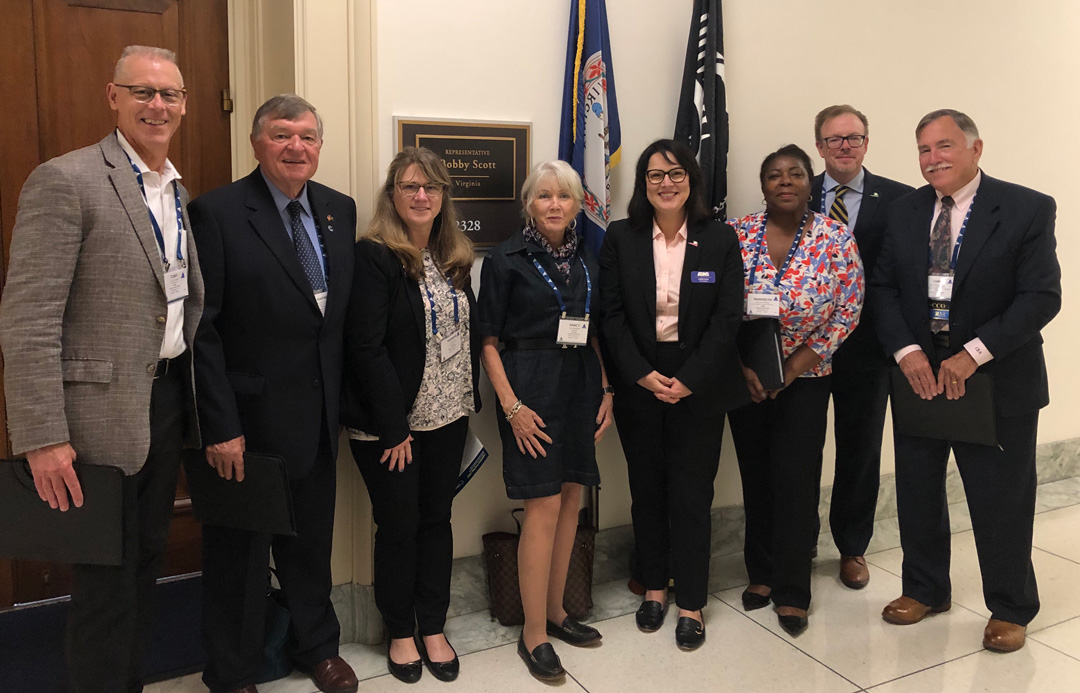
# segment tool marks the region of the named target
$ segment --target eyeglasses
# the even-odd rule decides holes
[[[444,191],[444,186],[440,184],[427,184],[422,186],[415,183],[397,183],[396,187],[399,192],[406,197],[411,198],[416,196],[422,187],[427,197],[432,198],[441,197]]]
[[[666,177],[670,179],[672,183],[677,184],[683,182],[687,176],[687,172],[685,168],[678,167],[668,170],[655,169],[647,170],[645,176],[647,181],[651,184],[656,185],[660,185]]]
[[[169,106],[173,106],[178,105],[184,102],[187,94],[186,89],[174,89],[170,88],[160,89],[156,89],[148,86],[138,85],[115,84],[115,86],[128,89],[131,96],[136,102],[145,104],[152,102],[155,96],[160,94],[163,103]]]
[[[853,148],[860,148],[865,143],[866,135],[850,135],[848,136],[834,136],[823,138],[823,141],[827,148],[832,149],[840,149],[845,141]]]

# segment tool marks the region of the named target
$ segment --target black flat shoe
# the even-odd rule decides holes
[[[387,666],[390,673],[397,679],[405,683],[410,684],[418,682],[421,677],[423,669],[422,659],[402,664],[395,663],[391,658],[388,646],[387,657]]]
[[[664,621],[666,610],[666,604],[656,601],[643,601],[636,613],[636,623],[638,628],[644,632],[654,632],[660,629]]]
[[[770,602],[771,598],[767,595],[762,595],[754,592],[744,591],[741,596],[744,611],[750,611],[766,607]]]
[[[455,649],[454,649],[447,639],[447,643],[454,652],[454,656],[452,660],[445,662],[435,662],[430,659],[424,645],[422,636],[417,635],[416,640],[418,651],[420,652],[423,663],[434,677],[441,681],[448,682],[452,682],[458,677],[460,670],[460,662]]]
[[[795,615],[778,615],[779,625],[788,633],[794,637],[799,635],[807,629],[808,625],[808,617]]]
[[[697,649],[703,644],[706,638],[704,623],[690,617],[679,617],[675,633],[677,646],[684,651],[692,651]]]
[[[522,635],[519,639],[517,650],[519,655],[525,662],[531,674],[540,681],[551,682],[562,680],[565,676],[565,672],[558,657],[550,643],[543,643],[539,645],[530,653],[527,649]]]
[[[547,634],[575,646],[589,646],[600,642],[602,637],[598,630],[590,626],[581,623],[566,616],[560,626],[549,620],[546,623],[546,630]]]

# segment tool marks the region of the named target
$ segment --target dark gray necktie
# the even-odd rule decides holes
[[[951,228],[951,212],[954,205],[953,199],[948,195],[941,198],[941,210],[933,226],[930,238],[931,274],[944,275],[950,274],[950,267],[952,247]],[[948,320],[931,319],[931,328],[933,333],[938,333],[948,325]]]
[[[301,265],[315,293],[323,292],[327,290],[325,279],[318,256],[308,235],[301,218],[302,206],[298,200],[292,200],[287,206],[291,221],[291,225],[294,247]]]

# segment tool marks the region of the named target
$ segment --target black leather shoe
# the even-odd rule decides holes
[[[415,683],[421,678],[423,667],[422,659],[402,664],[395,663],[390,656],[389,647],[388,645],[387,658],[387,666],[389,671],[394,677],[403,682],[408,684]]]
[[[452,660],[445,662],[435,662],[430,659],[427,653],[422,636],[416,635],[416,641],[417,647],[422,659],[423,663],[434,677],[445,682],[452,682],[458,677],[460,669],[460,662],[455,649],[454,649],[447,639],[447,643],[454,652],[454,656]]]
[[[771,599],[769,595],[762,595],[754,592],[744,591],[741,596],[744,611],[750,611],[763,608],[769,604]]]
[[[566,616],[560,626],[549,620],[545,623],[547,634],[575,646],[589,646],[600,642],[602,637],[598,630],[590,626],[583,624]]]
[[[679,617],[675,634],[676,638],[676,642],[679,648],[686,651],[693,651],[700,647],[704,642],[706,638],[705,628],[702,622],[690,617]]]
[[[643,601],[636,613],[636,623],[638,628],[644,632],[654,632],[660,629],[664,621],[666,610],[666,604],[656,601]]]
[[[788,633],[794,637],[799,635],[807,629],[808,625],[808,617],[796,615],[778,615],[779,625]]]
[[[562,680],[565,676],[565,672],[558,657],[550,643],[543,643],[539,645],[530,653],[527,649],[522,635],[519,639],[517,650],[519,655],[525,662],[530,672],[535,678],[546,682]]]

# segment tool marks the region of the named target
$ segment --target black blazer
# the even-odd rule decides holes
[[[864,168],[863,196],[855,226],[851,231],[856,241],[866,277],[871,278],[883,245],[891,205],[897,199],[913,191],[914,187],[872,173]],[[873,308],[870,302],[870,287],[867,281],[866,297],[859,325],[847,337],[833,356],[833,366],[844,370],[887,366],[889,361],[873,331]],[[824,178],[823,173],[813,177],[810,209],[821,212]]]
[[[996,408],[1001,417],[1035,412],[1049,402],[1048,385],[1040,331],[1058,312],[1061,304],[1060,269],[1056,256],[1054,231],[1056,207],[1053,197],[983,175],[973,205],[956,266],[949,324],[953,354],[974,337],[980,338],[994,358],[978,370],[994,375]],[[918,344],[935,366],[927,297],[928,246],[936,193],[931,186],[925,186],[894,203],[883,250],[872,278],[876,316],[875,331],[888,354],[909,345]]]
[[[355,272],[345,330],[345,378],[342,403],[342,424],[379,437],[384,448],[392,448],[405,440],[410,432],[407,417],[419,390],[424,372],[426,341],[425,312],[419,283],[407,275],[399,259],[384,244],[362,239],[355,244]],[[469,308],[470,353],[475,410],[480,412],[479,377],[480,342],[475,297],[470,284],[464,288]]]
[[[686,401],[702,414],[723,412],[741,405],[750,399],[738,362],[735,337],[742,320],[744,287],[743,268],[737,235],[729,225],[707,220],[689,226],[680,290],[679,319],[679,347],[689,352],[684,364],[674,375],[694,393]],[[638,380],[653,370],[656,359],[656,288],[651,224],[632,227],[627,219],[612,223],[606,232],[600,256],[602,327],[611,380],[625,391],[633,391]],[[715,283],[691,283],[691,274],[696,271],[715,272]]]
[[[304,477],[315,461],[322,436],[327,435],[332,452],[336,457],[342,365],[342,331],[352,280],[356,213],[353,199],[310,180],[306,189],[325,249],[328,280],[328,297],[325,317],[320,312],[289,235],[258,168],[249,176],[200,196],[188,206],[206,288],[206,306],[195,338],[194,359],[198,410],[204,446],[245,435],[247,450],[284,457],[290,478]]]

